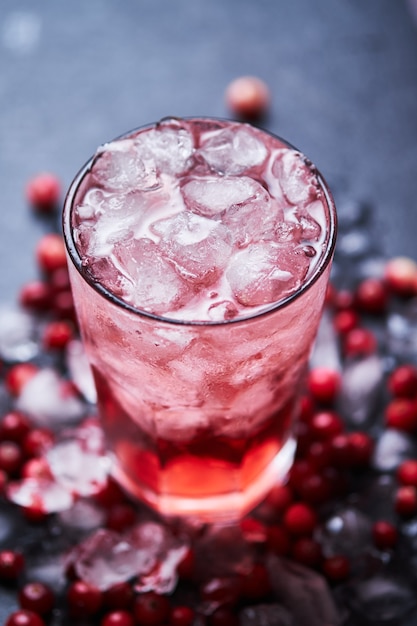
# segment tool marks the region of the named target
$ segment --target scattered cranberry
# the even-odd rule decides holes
[[[47,461],[44,457],[35,457],[26,461],[23,465],[20,472],[22,478],[52,479],[52,474],[49,465]]]
[[[313,417],[310,425],[313,433],[319,440],[330,440],[334,437],[342,432],[344,428],[343,422],[339,415],[334,412],[327,411],[323,411],[315,414]]]
[[[413,460],[407,460],[400,464],[397,470],[397,478],[400,484],[406,486],[412,486],[417,488],[417,460],[411,459]]]
[[[188,548],[188,549],[180,562],[177,567],[177,573],[180,578],[185,580],[189,580],[193,578],[195,567],[195,554],[193,548]]]
[[[59,234],[53,233],[48,233],[41,238],[36,247],[36,258],[40,269],[47,273],[53,272],[60,268],[65,268],[67,264],[65,247],[63,239]]]
[[[314,412],[314,402],[310,395],[304,395],[301,399],[298,419],[303,422],[309,422]]]
[[[409,398],[396,398],[389,403],[388,403],[385,409],[385,422],[388,427],[393,428],[407,432],[414,432],[417,428],[417,401]]]
[[[72,325],[66,321],[53,321],[48,323],[44,330],[43,343],[45,349],[54,349],[61,350],[65,348],[73,337],[73,332]]]
[[[241,589],[242,597],[247,598],[253,601],[259,601],[270,593],[271,587],[267,570],[263,564],[255,563],[249,571],[242,576],[241,585]]]
[[[325,367],[317,367],[310,371],[308,378],[308,387],[310,392],[316,401],[327,404],[333,403],[339,391],[341,384],[341,377],[339,372]]]
[[[129,610],[132,606],[134,597],[134,593],[131,585],[125,581],[112,586],[103,593],[103,600],[105,607],[114,611],[119,610]]]
[[[134,524],[137,518],[136,510],[131,504],[116,504],[108,510],[106,524],[107,528],[118,532],[122,532]]]
[[[126,497],[119,485],[115,481],[112,477],[108,477],[107,481],[103,488],[97,493],[93,496],[96,502],[101,506],[106,509],[111,507],[114,505],[124,503],[126,502]]]
[[[417,396],[417,368],[411,364],[408,364],[397,367],[391,374],[387,382],[388,388],[395,397],[404,397],[411,398]]]
[[[312,473],[313,469],[310,463],[304,458],[296,459],[291,467],[288,475],[290,488],[291,486],[294,490],[298,490],[299,486],[303,483],[307,476],[308,476]]]
[[[0,440],[2,441],[6,440],[20,443],[30,430],[31,425],[26,416],[16,411],[13,411],[6,414],[0,422]]]
[[[279,556],[285,556],[289,554],[291,546],[291,541],[290,536],[287,530],[282,526],[277,525],[273,525],[268,527],[267,536],[267,549],[273,553]]]
[[[314,506],[321,504],[329,500],[332,494],[332,490],[331,485],[327,479],[322,475],[317,472],[306,477],[305,481],[299,485],[298,491],[303,501]]]
[[[315,470],[319,470],[331,464],[332,458],[330,446],[330,442],[326,441],[313,441],[310,445],[307,452],[306,457],[307,462],[310,464],[311,468]]]
[[[6,374],[5,383],[8,390],[13,396],[19,396],[25,385],[39,372],[39,368],[35,365],[31,363],[20,363],[12,366]]]
[[[2,441],[0,444],[0,469],[4,471],[9,476],[15,476],[19,472],[24,460],[22,449],[18,444],[12,441]]]
[[[129,612],[124,610],[120,610],[109,613],[103,617],[101,622],[101,626],[134,626],[135,623],[133,615]]]
[[[269,107],[271,98],[269,88],[263,80],[253,76],[242,76],[232,81],[226,89],[225,99],[228,107],[234,114],[240,118],[247,119],[256,119],[261,117],[265,114]]]
[[[294,503],[286,510],[284,517],[284,525],[291,535],[299,536],[304,535],[311,535],[317,524],[317,516],[314,510],[309,505],[302,503]]]
[[[140,626],[157,626],[164,623],[168,620],[170,613],[170,603],[167,597],[151,591],[141,594],[136,597],[134,605],[134,616]]]
[[[100,590],[94,586],[82,581],[74,581],[69,587],[67,593],[67,598],[70,615],[73,617],[82,617],[93,616],[100,610],[102,603],[102,594]]]
[[[27,435],[23,441],[22,446],[25,453],[28,457],[37,457],[42,455],[54,444],[55,438],[53,432],[46,428],[33,428]]]
[[[35,312],[47,311],[50,307],[51,303],[51,295],[49,286],[41,280],[35,280],[24,285],[20,290],[19,299],[20,304],[25,308]]]
[[[216,603],[221,606],[234,606],[238,601],[241,595],[241,582],[239,578],[231,576],[229,577],[220,577],[211,579],[204,584],[200,589],[200,593],[202,601]]]
[[[4,550],[0,552],[0,581],[16,581],[22,572],[25,564],[23,555],[19,552],[14,551],[10,550]]]
[[[55,599],[52,590],[46,585],[40,582],[31,582],[33,583],[28,583],[19,591],[19,602],[21,607],[43,616],[51,612],[53,608]]]
[[[354,328],[345,335],[343,343],[343,348],[344,354],[348,357],[356,357],[369,355],[375,353],[377,346],[377,342],[374,334],[370,330],[362,328]]]
[[[358,326],[359,322],[359,316],[355,311],[348,309],[337,312],[333,319],[333,324],[335,329],[340,335],[344,335],[352,330]]]
[[[347,289],[341,289],[334,294],[333,303],[334,306],[337,311],[352,310],[355,304],[355,296],[353,292]]]
[[[349,433],[349,440],[351,448],[351,466],[359,468],[367,466],[371,460],[374,448],[374,441],[367,433],[359,431]]]
[[[316,541],[308,537],[301,537],[294,542],[291,553],[292,558],[299,563],[311,568],[318,566],[322,560],[322,552],[320,544]]]
[[[391,549],[395,547],[398,541],[398,531],[396,527],[392,524],[383,520],[381,520],[374,523],[372,530],[372,534],[374,543],[376,547],[382,550]]]
[[[44,620],[40,616],[33,612],[25,609],[21,609],[14,612],[10,615],[5,623],[5,626],[46,626]]]
[[[264,524],[259,520],[255,518],[251,517],[247,517],[241,520],[240,525],[241,531],[244,538],[248,543],[261,544],[265,542],[267,534],[267,530]]]
[[[76,323],[76,316],[74,306],[74,302],[71,290],[63,290],[63,291],[56,293],[53,298],[52,307],[55,315],[60,319],[65,319],[70,320]]]
[[[344,580],[349,577],[350,571],[350,563],[347,557],[340,555],[336,555],[331,557],[324,559],[322,566],[324,574],[330,581],[335,582],[339,582]]]
[[[405,517],[411,517],[417,514],[417,489],[412,486],[403,486],[398,488],[395,497],[394,506],[395,510],[400,516]]]
[[[186,606],[176,606],[171,611],[170,618],[169,622],[170,626],[192,626],[194,623],[195,613],[190,607]]]
[[[387,301],[387,290],[383,281],[375,278],[369,278],[362,281],[359,285],[356,292],[356,302],[359,309],[370,314],[381,314],[385,312]]]
[[[70,279],[69,272],[67,267],[60,267],[52,272],[48,277],[48,283],[52,293],[56,294],[63,291],[67,291],[71,289]]]
[[[342,433],[332,438],[328,443],[331,462],[335,467],[342,468],[347,468],[351,466],[353,461],[353,446],[349,434],[345,433]]]
[[[279,484],[274,487],[271,490],[268,494],[265,501],[268,506],[278,513],[280,513],[287,509],[293,500],[293,494],[292,490],[289,485],[285,484]]]
[[[388,287],[391,291],[397,295],[407,297],[416,294],[417,267],[417,263],[412,259],[405,257],[397,257],[388,261],[385,267],[385,280]]]
[[[26,186],[26,197],[30,204],[38,211],[46,213],[50,212],[55,209],[59,201],[61,192],[61,185],[57,177],[53,173],[44,172],[46,173],[41,173],[29,180]]]

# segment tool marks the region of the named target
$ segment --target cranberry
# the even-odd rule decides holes
[[[37,457],[42,455],[54,444],[55,438],[53,432],[46,428],[35,428],[29,432],[23,441],[22,446],[25,453],[28,457]]]
[[[10,550],[4,550],[0,552],[0,581],[16,581],[22,572],[25,564],[23,555],[19,552]]]
[[[285,556],[289,554],[291,546],[291,541],[290,536],[288,532],[284,527],[277,525],[272,525],[268,527],[267,534],[267,546],[268,550],[279,556]]]
[[[334,296],[333,301],[334,306],[338,311],[347,310],[353,310],[355,303],[355,297],[352,291],[347,289],[343,289],[336,292]]]
[[[73,337],[73,329],[71,324],[67,321],[53,321],[48,323],[44,330],[43,343],[45,349],[53,349],[62,350],[66,348],[66,347]]]
[[[70,279],[68,269],[67,267],[60,267],[52,272],[48,277],[48,283],[51,290],[54,294],[64,291],[67,291],[71,289]]]
[[[314,402],[312,398],[306,395],[301,398],[300,406],[298,419],[303,422],[309,422],[314,412]]]
[[[0,469],[4,471],[8,476],[15,476],[19,471],[23,463],[23,453],[21,447],[16,443],[12,441],[2,441],[0,444]]]
[[[374,447],[374,441],[368,434],[360,431],[359,431],[349,433],[349,440],[351,448],[351,466],[359,468],[367,466],[371,459]]]
[[[21,469],[21,477],[24,478],[52,479],[52,474],[48,463],[46,459],[42,457],[38,457],[36,458],[32,458],[26,461]]]
[[[51,303],[51,293],[48,285],[42,281],[38,280],[35,280],[24,285],[20,290],[19,299],[20,304],[25,308],[35,312],[47,311],[50,307]]]
[[[338,468],[346,468],[351,466],[353,459],[353,446],[349,434],[345,433],[338,434],[328,442],[331,461],[331,463]]]
[[[263,116],[269,107],[271,98],[269,89],[265,82],[259,78],[252,76],[242,76],[232,81],[227,87],[225,97],[226,103],[229,109],[237,116],[244,119],[257,119]]]
[[[333,319],[333,324],[335,329],[340,335],[344,335],[352,330],[358,326],[359,322],[359,316],[355,311],[348,309],[336,313]]]
[[[46,626],[44,620],[40,616],[33,612],[28,610],[21,609],[14,612],[9,616],[5,623],[5,626]]]
[[[110,529],[118,532],[122,532],[133,525],[135,522],[137,517],[135,508],[129,504],[116,504],[108,510],[106,523],[106,527]]]
[[[306,459],[310,465],[314,470],[319,470],[331,464],[332,459],[330,445],[329,441],[313,441],[310,445],[307,452]]]
[[[52,306],[54,313],[59,319],[66,319],[71,321],[76,322],[76,316],[74,306],[74,302],[72,292],[69,290],[64,290],[55,294],[53,299]]]
[[[193,548],[188,548],[188,549],[180,562],[177,567],[177,573],[180,578],[185,580],[189,580],[193,577],[195,566],[195,554]]]
[[[69,587],[67,591],[67,597],[70,615],[73,617],[82,617],[93,616],[100,610],[102,603],[102,594],[100,590],[94,586],[82,581],[74,581]]]
[[[314,436],[321,440],[330,440],[334,437],[342,432],[344,428],[343,422],[339,416],[339,415],[334,412],[326,411],[322,411],[314,415],[311,421],[311,428]]]
[[[374,523],[372,530],[373,541],[376,547],[382,550],[394,548],[398,541],[398,531],[396,527],[392,524],[383,520],[381,520]]]
[[[385,411],[385,424],[389,427],[408,432],[414,432],[417,428],[417,401],[409,398],[396,398],[387,404]]]
[[[395,397],[405,397],[410,398],[417,395],[417,368],[411,364],[408,364],[397,367],[391,374],[387,382],[388,388]]]
[[[11,395],[15,396],[19,396],[24,386],[39,372],[39,368],[35,365],[31,363],[20,363],[11,367],[7,373],[5,380],[6,386]]]
[[[54,595],[51,589],[46,585],[40,582],[31,582],[33,583],[28,583],[19,591],[19,602],[21,607],[25,609],[30,610],[40,615],[46,615],[52,611],[54,604]]]
[[[314,510],[309,505],[302,503],[294,503],[286,510],[284,517],[284,525],[291,535],[299,536],[304,535],[311,535],[317,524],[317,516]]]
[[[385,280],[388,287],[392,292],[398,295],[407,297],[416,294],[415,290],[417,277],[417,263],[410,258],[404,257],[397,257],[388,261],[385,267]]]
[[[417,488],[417,460],[411,459],[412,460],[407,460],[400,464],[397,470],[397,478],[400,484],[406,486],[412,486]]]
[[[30,430],[31,425],[28,419],[23,414],[13,411],[6,414],[0,422],[0,440],[4,440],[13,441],[17,443],[21,442]]]
[[[339,372],[325,367],[317,367],[310,371],[308,379],[308,387],[310,392],[316,401],[327,404],[333,403],[339,391],[341,383],[341,377]]]
[[[255,544],[263,544],[266,540],[267,530],[264,524],[259,520],[255,518],[251,517],[247,517],[242,519],[240,523],[240,527],[244,538],[247,542]]]
[[[231,610],[227,608],[218,608],[211,616],[209,622],[209,626],[239,626],[239,620],[236,614]]]
[[[44,173],[40,173],[29,180],[26,186],[26,197],[30,204],[37,210],[44,213],[48,213],[55,209],[59,201],[61,190],[61,185],[57,177],[51,173],[46,172]]]
[[[327,558],[323,561],[322,568],[325,575],[330,581],[335,582],[339,582],[345,580],[349,576],[350,572],[350,563],[347,557],[342,555],[335,555]]]
[[[242,576],[241,585],[241,592],[243,597],[253,601],[260,600],[269,594],[271,590],[271,587],[268,573],[265,566],[259,563],[254,563],[249,572]]]
[[[132,614],[127,611],[119,610],[106,614],[101,621],[101,626],[134,626],[134,618]]]
[[[112,586],[104,592],[103,598],[104,604],[108,609],[117,610],[126,610],[132,607],[134,596],[133,590],[130,584],[126,582],[122,582]]]
[[[293,500],[293,494],[292,490],[289,485],[283,484],[278,484],[270,490],[267,496],[265,501],[267,505],[271,506],[272,509],[278,513],[282,512],[290,505]]]
[[[299,486],[302,484],[306,477],[312,473],[313,469],[310,463],[304,458],[300,459],[296,459],[290,469],[289,474],[289,483],[291,488],[298,490]]]
[[[115,481],[112,477],[108,477],[107,481],[104,487],[97,493],[93,496],[97,503],[101,506],[105,508],[109,508],[117,504],[126,503],[126,497],[119,485]]]
[[[195,613],[190,607],[186,606],[176,606],[171,611],[170,618],[169,622],[170,626],[192,626],[194,623]]]
[[[348,357],[356,357],[369,355],[375,353],[377,346],[377,342],[374,334],[370,330],[362,328],[355,328],[348,332],[344,337],[343,348],[344,354]]]
[[[167,621],[170,614],[170,603],[167,597],[151,591],[141,594],[136,597],[134,605],[134,617],[141,626],[156,626],[162,624]]]
[[[322,562],[322,552],[320,544],[316,541],[308,537],[301,537],[294,542],[292,549],[291,555],[294,560],[308,567],[316,567]]]
[[[241,593],[241,582],[239,578],[230,576],[231,577],[220,577],[211,579],[204,584],[203,585],[200,590],[201,599],[206,602],[212,602],[222,606],[234,606],[239,600]]]
[[[387,301],[387,292],[385,284],[382,280],[374,278],[369,278],[362,281],[359,285],[356,292],[356,302],[359,309],[370,314],[381,314],[385,312]]]
[[[398,488],[396,493],[395,498],[394,504],[395,510],[400,516],[405,517],[410,517],[414,516],[417,512],[417,489],[412,486],[403,486]]]
[[[299,485],[298,491],[302,500],[309,504],[314,505],[321,504],[329,500],[332,494],[331,486],[324,476],[318,473],[316,474],[312,474],[307,477],[304,482]]]
[[[56,270],[67,266],[66,253],[63,239],[59,234],[53,233],[48,233],[41,238],[38,243],[36,249],[36,254],[37,262],[41,270],[47,273],[50,273]]]

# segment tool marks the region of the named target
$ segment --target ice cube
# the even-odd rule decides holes
[[[405,361],[417,362],[417,298],[414,298],[404,305],[397,307],[389,313],[386,324],[387,340],[388,347],[392,354],[398,358]]]
[[[158,173],[170,174],[174,175],[182,173],[189,168],[192,162],[192,157],[194,149],[194,142],[192,134],[180,120],[172,119],[163,120],[153,129],[149,130],[143,134],[139,134],[136,139],[136,147],[139,154],[151,157]]]
[[[257,605],[245,607],[239,614],[239,622],[240,626],[298,626],[291,614],[285,607],[279,604],[259,604]]]
[[[26,580],[40,582],[46,585],[57,593],[62,592],[68,583],[66,568],[66,559],[64,553],[52,554],[45,550],[41,550],[41,554],[34,556],[30,556],[26,558],[25,574]],[[50,622],[51,626],[56,622]]]
[[[393,471],[405,460],[416,458],[417,454],[417,447],[413,438],[408,434],[395,429],[385,429],[377,439],[373,456],[372,465],[377,471],[388,472]]]
[[[346,366],[343,372],[342,381],[342,386],[339,395],[340,410],[347,422],[356,427],[365,425],[369,423],[375,415],[375,411],[378,406],[378,402],[383,384],[384,374],[384,368],[382,359],[377,355],[371,355],[361,359],[350,362]]]
[[[90,532],[104,525],[106,515],[104,510],[92,502],[86,499],[79,499],[74,503],[72,507],[60,513],[57,518],[61,525],[65,527],[66,531],[70,530],[74,530],[78,532]]]
[[[363,513],[357,509],[352,507],[345,507],[330,516],[323,524],[318,532],[319,539],[325,556],[331,556],[339,554],[348,554],[352,557],[357,557],[371,544],[371,530],[372,524],[370,519]]]
[[[405,576],[388,574],[388,573],[365,579],[360,579],[350,585],[346,591],[347,602],[353,612],[356,619],[364,620],[368,623],[391,626],[402,624],[407,615],[417,607],[417,596],[413,587]]]
[[[279,247],[265,243],[259,243],[238,252],[233,256],[225,275],[236,298],[243,306],[255,306],[274,303],[286,297],[300,286],[308,270],[309,260],[300,251],[294,250],[290,247]]]
[[[44,513],[54,513],[68,509],[72,506],[73,500],[72,494],[65,488],[52,480],[32,478],[26,478],[19,481],[9,483],[7,490],[7,497],[14,503],[26,508],[34,508]]]
[[[16,308],[8,307],[2,307],[0,310],[0,357],[6,361],[13,362],[23,362],[29,360],[38,354],[39,350],[36,334],[36,324],[33,317],[29,314]]]
[[[244,126],[237,129],[235,127],[218,130],[207,134],[207,136],[202,138],[202,145],[200,149],[200,153],[211,168],[220,173],[238,175],[244,172],[261,165],[264,161],[267,155],[267,149],[263,143],[258,139],[254,130],[249,127]]]
[[[318,186],[317,177],[311,165],[302,154],[294,150],[288,149],[277,150],[275,159],[272,168],[272,173],[279,182],[283,193],[288,202],[295,205],[302,205],[312,201],[318,196]]]
[[[55,370],[47,368],[41,370],[32,378],[27,383],[24,387],[16,403],[16,408],[26,414],[35,423],[40,426],[51,428],[58,428],[65,424],[79,420],[85,412],[84,404],[81,401],[75,394],[70,392],[68,385],[65,381],[61,379]]]
[[[187,208],[192,211],[199,213],[207,217],[214,217],[233,206],[243,204],[256,199],[261,195],[266,193],[264,188],[260,184],[248,177],[243,176],[238,178],[225,176],[220,177],[204,177],[187,179],[182,188],[182,193],[184,197]]]
[[[157,314],[162,314],[178,308],[184,301],[188,292],[188,288],[169,261],[161,257],[160,251],[155,243],[148,239],[137,240],[133,239],[126,243],[115,245],[113,253],[114,262],[134,286],[129,297],[129,301],[138,308]]]
[[[281,559],[275,556],[269,556],[267,562],[270,580],[274,591],[291,614],[294,623],[298,626],[339,626],[342,621],[326,581],[321,575],[308,568],[286,559]]]
[[[120,191],[141,189],[146,190],[153,189],[159,186],[159,182],[154,161],[145,154],[143,155],[138,151],[136,143],[133,139],[123,139],[106,144],[99,149],[96,156],[92,175],[97,185],[101,186],[107,190],[120,190]]]
[[[229,259],[231,252],[231,235],[225,226],[217,222],[196,214],[188,213],[180,213],[172,217],[153,223],[153,229],[161,238],[160,247],[164,254],[171,260],[182,277],[189,282],[208,286],[216,282]]]
[[[66,349],[66,362],[68,370],[72,380],[77,388],[88,402],[92,404],[96,402],[97,395],[91,368],[87,359],[82,342],[78,340],[73,340],[68,345]]]

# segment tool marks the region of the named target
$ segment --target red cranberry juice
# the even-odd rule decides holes
[[[171,120],[135,132],[102,147],[74,183],[66,201],[67,243],[72,263],[70,270],[80,327],[96,381],[99,409],[114,461],[115,475],[128,490],[165,514],[192,514],[211,519],[237,517],[254,505],[290,467],[295,445],[291,434],[301,386],[323,306],[334,239],[334,206],[322,180],[306,157],[273,136],[244,124],[207,120]]]

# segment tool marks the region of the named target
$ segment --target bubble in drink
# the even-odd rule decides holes
[[[194,514],[209,520],[235,518],[254,505],[290,466],[295,444],[291,434],[303,377],[324,302],[335,235],[334,205],[324,182],[305,156],[279,139],[246,124],[206,119],[166,120],[104,145],[74,182],[67,199],[64,218],[66,240],[72,262],[70,272],[82,335],[95,379],[100,414],[114,460],[114,474],[127,490],[167,514]]]

